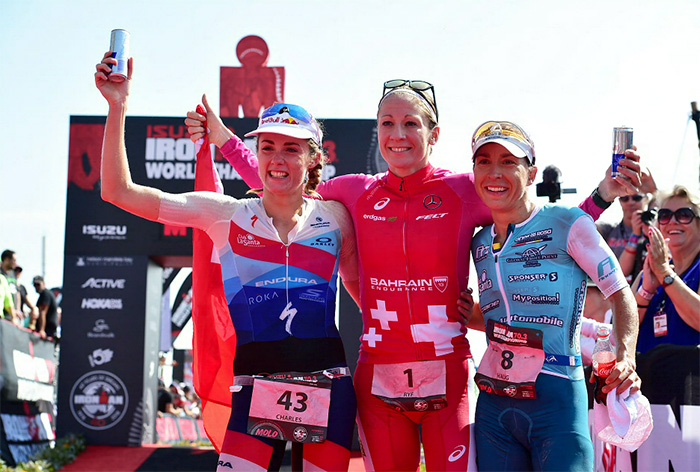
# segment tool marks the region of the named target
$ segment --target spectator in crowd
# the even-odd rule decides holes
[[[157,400],[158,404],[158,417],[163,417],[164,414],[170,414],[176,416],[180,416],[181,410],[174,406],[172,393],[167,389],[166,389],[163,381],[159,378],[159,384]]]
[[[39,316],[39,311],[35,304],[29,299],[27,290],[25,286],[18,281],[23,271],[21,266],[17,265],[15,269],[15,274],[17,287],[20,297],[20,303],[18,310],[23,318],[23,322],[22,325],[27,328],[34,330],[36,325],[36,321]],[[27,311],[25,311],[25,307],[27,307]]]
[[[648,217],[643,218],[644,214],[650,207],[657,189],[650,172],[647,168],[642,174],[642,186],[638,194],[622,196],[619,199],[623,214],[622,221],[616,225],[597,221],[597,228],[618,259],[622,270],[627,280],[631,284],[641,270],[646,256],[646,246],[647,240],[645,236],[650,221]]]
[[[17,264],[17,260],[15,251],[7,249],[1,253],[0,272],[6,279],[9,286],[12,299],[12,303],[13,307],[11,313],[11,319],[15,324],[19,324],[21,317],[19,311],[20,302],[19,293],[17,289],[17,285],[15,271]]]
[[[6,318],[11,321],[13,319],[14,307],[13,300],[10,287],[4,275],[0,275],[0,302],[2,305],[2,310],[0,313],[0,318]]]
[[[651,227],[648,231],[649,245],[643,268],[633,285],[640,318],[640,329],[637,347],[638,353],[643,353],[660,344],[700,345],[700,198],[684,187],[679,185],[661,199],[658,214],[658,227]]]
[[[44,277],[36,275],[33,280],[33,285],[36,291],[39,295],[36,305],[39,311],[39,316],[36,325],[36,330],[43,339],[50,337],[55,337],[58,326],[58,312],[56,300],[54,295],[50,290],[46,288]]]

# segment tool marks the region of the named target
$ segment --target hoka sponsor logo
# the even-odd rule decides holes
[[[81,304],[81,309],[102,309],[117,310],[121,310],[123,307],[122,299],[106,298],[83,298]]]

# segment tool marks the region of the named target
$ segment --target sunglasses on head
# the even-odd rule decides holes
[[[429,82],[421,80],[415,80],[395,79],[384,82],[383,89],[383,96],[395,89],[403,87],[407,87],[416,92],[422,97],[423,97],[435,114],[436,121],[438,118],[438,113],[435,96],[434,86]],[[430,96],[425,92],[430,91]]]
[[[283,113],[287,113],[294,118],[310,124],[314,121],[313,116],[303,108],[297,105],[282,103],[278,103],[264,110],[262,114],[261,118],[266,118]]]
[[[675,216],[676,221],[681,224],[688,224],[692,222],[697,216],[691,208],[684,207],[686,208],[681,208],[674,211],[665,208],[659,209],[657,217],[659,224],[663,225],[668,224],[671,220],[671,218]]]
[[[631,199],[635,202],[639,202],[643,200],[644,196],[645,195],[636,194],[638,195],[628,196],[623,196],[619,197],[620,201],[625,202],[629,201],[631,197]]]

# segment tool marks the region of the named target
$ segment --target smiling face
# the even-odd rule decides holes
[[[489,143],[479,147],[474,157],[474,171],[476,191],[485,204],[494,212],[507,212],[519,209],[527,199],[527,187],[534,182],[537,170],[536,166],[528,166],[526,158],[519,158],[514,156],[504,147],[497,143]]]
[[[668,245],[672,254],[676,251],[688,251],[696,254],[700,246],[700,219],[696,217],[690,223],[686,224],[679,223],[674,215],[667,224],[660,224],[658,225],[665,239],[668,239]],[[685,198],[677,196],[664,201],[660,208],[674,211],[681,208],[691,208],[697,216],[698,210]]]
[[[391,172],[400,177],[406,177],[427,166],[431,147],[437,141],[439,134],[439,128],[435,127],[431,131],[429,118],[418,102],[419,98],[405,93],[393,93],[384,99],[378,113],[377,123],[378,129],[378,140],[381,154],[388,164]]]
[[[263,189],[273,194],[287,194],[301,196],[307,171],[318,163],[319,157],[311,155],[311,150],[307,140],[269,133],[261,133],[258,138],[257,154],[259,165],[259,175],[263,183]]]

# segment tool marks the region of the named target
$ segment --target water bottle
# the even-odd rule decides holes
[[[605,384],[607,378],[616,364],[616,356],[615,351],[610,341],[610,330],[605,326],[600,326],[597,331],[596,340],[592,356],[592,361],[593,373],[596,379],[594,394],[595,401],[599,403],[606,404],[606,398],[607,394],[602,392],[602,388]]]

